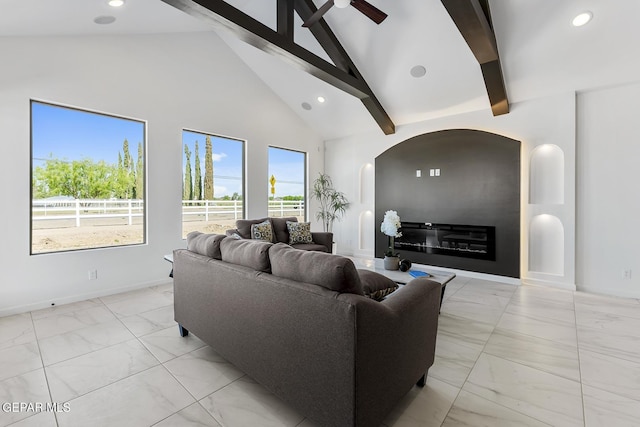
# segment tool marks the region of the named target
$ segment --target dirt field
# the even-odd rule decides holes
[[[33,253],[41,253],[68,250],[136,244],[143,242],[143,233],[140,225],[96,225],[92,226],[67,227],[33,230]],[[219,220],[206,222],[196,221],[184,223],[183,230],[184,236],[192,231],[200,231],[206,233],[216,233],[223,234],[226,230],[234,227],[235,220]]]

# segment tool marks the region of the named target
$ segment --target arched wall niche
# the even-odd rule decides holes
[[[364,204],[373,203],[374,191],[374,185],[373,166],[371,163],[367,163],[361,167],[359,173],[359,203]]]
[[[375,257],[383,257],[388,240],[377,230],[386,210],[396,210],[402,221],[410,222],[482,226],[495,227],[495,259],[491,260],[404,250],[400,255],[418,263],[520,278],[520,210],[521,200],[520,175],[520,142],[504,136],[483,131],[464,129],[452,129],[415,136],[391,147],[377,157],[375,161],[375,216],[374,221]]]
[[[358,249],[361,251],[372,251],[374,244],[374,232],[373,228],[372,219],[373,213],[369,210],[360,213],[358,221],[359,231],[359,236]]]
[[[545,144],[537,147],[532,151],[530,161],[529,194],[529,203],[534,204],[564,204],[564,153],[562,149],[556,145],[550,144]]]
[[[529,271],[539,273],[558,275],[564,275],[564,227],[560,219],[553,215],[545,214],[541,214],[532,218],[529,229]]]

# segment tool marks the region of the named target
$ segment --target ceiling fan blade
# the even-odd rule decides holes
[[[321,6],[308,20],[304,22],[302,26],[305,27],[309,27],[319,21],[322,17],[334,4],[334,0],[329,0]]]
[[[352,0],[351,5],[369,18],[377,24],[379,24],[385,20],[388,15],[366,1],[364,0]]]

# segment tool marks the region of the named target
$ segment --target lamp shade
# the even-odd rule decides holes
[[[334,0],[334,6],[338,8],[345,8],[349,6],[351,2],[351,0]]]

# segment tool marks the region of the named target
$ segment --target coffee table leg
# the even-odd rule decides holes
[[[447,283],[445,283],[442,285],[441,294],[440,309],[439,313],[440,313],[443,300],[446,288]]]

